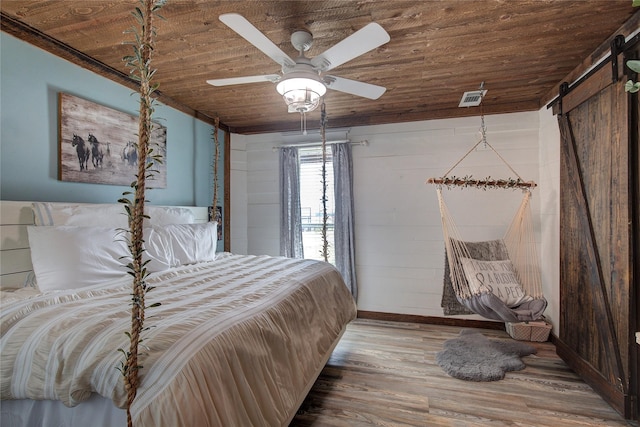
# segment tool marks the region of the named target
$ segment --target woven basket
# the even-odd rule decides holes
[[[531,322],[506,322],[506,331],[513,339],[526,341],[543,342],[547,341],[552,327],[550,324],[545,321],[535,321]]]

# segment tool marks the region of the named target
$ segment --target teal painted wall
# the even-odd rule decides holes
[[[68,202],[115,203],[129,187],[97,184],[58,181],[58,92],[65,92],[117,110],[137,116],[138,98],[130,89],[80,67],[5,33],[0,34],[0,200],[64,201]],[[184,205],[211,206],[213,196],[212,183],[213,155],[212,126],[167,106],[158,103],[153,118],[167,127],[167,188],[147,190],[147,198],[152,205]],[[219,200],[223,200],[223,162],[222,147],[219,167]],[[224,134],[220,131],[219,141],[224,141]]]

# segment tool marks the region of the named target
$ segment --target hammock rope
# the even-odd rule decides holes
[[[524,194],[523,200],[514,218],[503,239],[511,260],[516,269],[516,273],[523,288],[529,295],[535,299],[543,298],[540,270],[540,263],[536,244],[531,211],[530,206],[531,192],[527,190]]]

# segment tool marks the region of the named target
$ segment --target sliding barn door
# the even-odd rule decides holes
[[[637,328],[638,293],[634,279],[634,262],[638,263],[637,245],[638,181],[638,97],[624,92],[625,77],[620,74],[619,82],[613,82],[611,76],[615,69],[608,64],[561,100],[564,111],[558,116],[561,132],[560,315],[558,354],[617,410],[627,418],[637,418],[638,370],[638,344],[634,341]],[[624,71],[622,56],[619,61],[620,73]]]

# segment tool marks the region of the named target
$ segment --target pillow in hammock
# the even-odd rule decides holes
[[[510,308],[515,307],[525,302],[532,300],[532,297],[526,294],[519,282],[516,275],[511,260],[485,261],[467,258],[461,258],[463,269],[472,294],[477,294],[484,290],[489,290]]]

